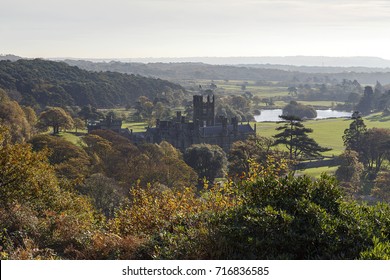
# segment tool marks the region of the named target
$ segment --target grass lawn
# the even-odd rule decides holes
[[[59,133],[59,137],[63,138],[68,141],[78,146],[81,144],[80,137],[86,135],[86,130],[82,131],[79,130],[77,134],[74,132],[61,132]]]
[[[287,87],[265,86],[257,85],[255,81],[230,80],[229,81],[221,80],[215,80],[213,81],[217,88],[215,92],[218,96],[218,94],[238,94],[238,95],[242,94],[246,91],[250,92],[254,95],[256,95],[263,98],[267,98],[271,97],[276,98],[282,96],[287,96],[288,94]],[[209,80],[197,80],[195,84],[204,86],[205,89],[210,85],[211,81]],[[246,86],[244,90],[241,88],[244,82]]]
[[[145,123],[147,122],[123,122],[122,124],[122,128],[128,128],[129,130],[132,129],[134,133],[135,132],[142,132],[146,131],[147,124]]]
[[[338,167],[339,166],[333,166],[331,167],[325,167],[311,168],[304,170],[298,170],[297,173],[299,175],[303,175],[303,174],[313,178],[319,178],[322,173],[326,173],[329,175],[334,175]]]
[[[325,156],[340,155],[344,151],[344,147],[342,137],[344,133],[344,130],[348,128],[352,120],[339,118],[337,119],[311,120],[304,122],[305,127],[313,129],[313,133],[310,135],[322,146],[332,148],[332,150],[324,153]],[[390,129],[390,120],[387,120],[387,118],[382,118],[378,117],[378,114],[375,114],[364,118],[365,123],[368,128],[378,127],[379,128],[385,128]],[[266,122],[261,123],[256,123],[257,129],[257,134],[261,136],[270,137],[276,134],[275,128],[281,125],[276,123]],[[254,124],[252,122],[252,127]]]
[[[319,106],[323,107],[332,108],[332,107],[337,105],[338,104],[344,104],[344,102],[326,101],[298,101],[298,103],[305,105],[315,106]]]
[[[304,122],[305,127],[312,128],[314,132],[310,135],[322,146],[331,148],[333,150],[323,153],[326,156],[339,155],[344,151],[344,147],[342,137],[344,133],[344,130],[348,128],[352,120],[339,118],[340,119],[309,120]],[[390,129],[390,118],[388,117],[382,118],[380,114],[374,114],[364,118],[364,121],[368,128],[372,128],[374,127]],[[258,135],[267,137],[271,137],[276,134],[275,128],[281,125],[276,123],[265,122],[263,123],[256,123]],[[326,167],[312,168],[304,170],[299,170],[296,174],[305,174],[311,177],[319,177],[324,172],[332,175],[337,170],[337,166],[333,167]],[[251,123],[253,127],[255,123]]]

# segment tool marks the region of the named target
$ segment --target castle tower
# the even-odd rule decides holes
[[[203,100],[203,96],[201,95],[194,95],[193,98],[193,120],[194,124],[197,120],[199,122],[201,126],[214,126],[215,124],[215,98],[213,94],[212,99],[213,100],[210,100],[210,96],[208,94],[206,103]]]

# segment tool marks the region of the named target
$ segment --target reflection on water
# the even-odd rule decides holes
[[[282,113],[282,109],[274,109],[270,110],[263,110],[261,111],[261,115],[258,115],[254,116],[257,123],[258,122],[275,122],[280,121],[282,120],[278,117],[283,114]],[[317,112],[317,118],[315,119],[337,118],[347,118],[351,117],[352,113],[351,112],[339,111],[329,109],[327,110],[316,110]]]

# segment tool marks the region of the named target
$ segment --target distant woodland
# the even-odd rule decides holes
[[[234,80],[272,81],[286,83],[331,83],[336,84],[340,82],[344,79],[349,80],[357,80],[361,83],[366,84],[374,84],[378,81],[383,84],[390,84],[390,72],[383,69],[376,69],[353,67],[355,68],[329,67],[303,67],[276,65],[243,65],[239,66],[219,65],[212,65],[201,63],[125,63],[116,61],[106,62],[94,62],[79,60],[64,60],[70,65],[77,66],[83,69],[94,71],[114,71],[122,73],[137,74],[149,77],[156,77],[169,80],[191,80],[195,79]]]

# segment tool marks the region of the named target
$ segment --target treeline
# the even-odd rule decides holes
[[[70,65],[75,66],[92,71],[112,71],[131,74],[137,74],[145,76],[156,77],[169,80],[192,80],[196,79],[219,80],[249,80],[261,82],[268,81],[274,81],[284,83],[298,82],[299,83],[329,83],[336,84],[340,82],[344,79],[351,80],[356,80],[366,84],[374,84],[378,81],[385,84],[390,83],[390,72],[378,71],[370,74],[366,71],[358,72],[344,70],[337,73],[332,72],[326,73],[319,71],[316,73],[309,73],[298,68],[286,70],[277,69],[271,65],[268,68],[267,64],[260,68],[247,65],[240,66],[218,65],[211,65],[200,63],[150,63],[146,64],[138,63],[127,63],[115,61],[107,62],[93,62],[81,60],[64,60]]]
[[[5,89],[12,98],[23,105],[35,107],[57,106],[61,107],[70,106],[84,106],[89,105],[99,108],[112,108],[116,106],[120,106],[133,105],[139,96],[146,96],[152,99],[159,94],[166,92],[174,96],[174,98],[179,98],[183,96],[183,88],[179,85],[158,79],[142,77],[138,75],[131,75],[109,72],[91,72],[59,62],[47,61],[39,59],[34,60],[0,61],[0,88]]]

